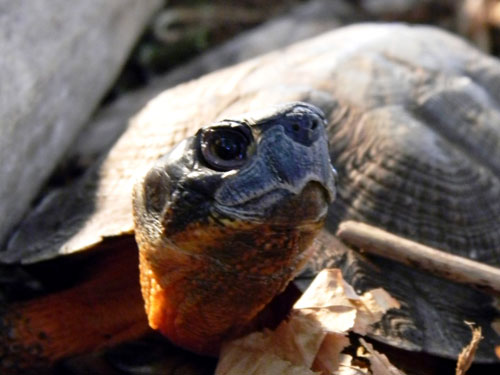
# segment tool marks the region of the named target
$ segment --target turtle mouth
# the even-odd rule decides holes
[[[321,184],[315,181],[312,181],[307,183],[299,194],[293,194],[289,197],[287,197],[281,202],[273,207],[271,214],[273,222],[301,223],[316,222],[324,220],[327,213],[330,199],[328,190],[324,188]]]
[[[275,189],[259,197],[254,198],[239,205],[231,206],[220,205],[216,203],[214,206],[216,216],[222,215],[233,220],[244,221],[254,223],[265,223],[277,226],[299,226],[318,223],[323,221],[326,217],[329,204],[331,200],[329,191],[320,183],[316,181],[309,181],[298,193],[282,188]]]

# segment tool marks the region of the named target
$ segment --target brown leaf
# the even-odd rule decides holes
[[[249,351],[245,345],[241,346],[234,342],[229,351],[222,354],[215,373],[217,375],[277,375],[281,374],[286,375],[311,375],[318,374],[303,366],[296,366],[274,354],[260,351],[255,352]]]
[[[378,321],[389,308],[399,307],[399,303],[381,288],[366,293],[361,296],[357,295],[352,287],[344,281],[339,269],[327,269],[320,272],[301,298],[296,302],[288,320],[281,323],[275,331],[257,332],[225,344],[216,370],[216,375],[249,374],[294,374],[298,371],[304,374],[313,374],[311,368],[325,374],[334,374],[346,358],[339,353],[350,344],[346,334],[356,328],[360,332],[368,332],[370,325]],[[361,374],[367,372],[350,365],[349,359],[349,368],[343,368],[341,374]]]
[[[289,320],[281,323],[271,336],[272,346],[271,351],[278,355],[282,358],[296,365],[304,366],[310,368],[316,356],[327,333],[318,321],[300,312],[294,312]]]
[[[353,289],[343,278],[340,269],[324,269],[318,274],[299,300],[294,304],[294,309],[317,308],[336,306],[343,306],[352,307],[351,300],[356,300],[360,298]]]
[[[458,358],[456,370],[456,375],[465,375],[467,370],[470,368],[474,359],[475,353],[480,342],[482,338],[482,333],[481,327],[474,327],[472,323],[467,323],[472,331],[472,338],[470,343],[465,347],[463,349]]]
[[[265,374],[315,374],[310,369],[316,355],[320,348],[326,333],[317,321],[297,312],[287,321],[281,323],[275,331],[266,330],[262,332],[255,332],[240,339],[229,342],[223,346],[219,361],[216,370],[216,375]]]
[[[365,335],[371,331],[371,326],[375,323],[381,320],[382,316],[390,309],[395,308],[399,309],[401,304],[382,288],[377,288],[363,294],[358,301],[353,301],[353,302],[357,309],[357,314],[355,324],[352,331],[362,335]]]
[[[337,372],[334,374],[339,375],[360,375],[369,374],[368,369],[365,368],[361,368],[352,364],[353,357],[349,355],[345,354],[341,354],[340,357],[339,362],[339,368]]]
[[[341,362],[341,351],[350,344],[349,339],[343,335],[338,333],[328,333],[324,339],[313,364],[312,369],[319,371],[325,374],[330,374],[339,369]]]
[[[400,307],[399,302],[393,298],[382,288],[375,289],[365,293],[360,297],[354,290],[343,278],[339,269],[326,269],[321,271],[301,298],[294,304],[294,309],[310,312],[321,322],[327,331],[340,333],[349,331],[352,328],[354,332],[358,333],[363,335],[370,331],[370,326],[379,321],[387,310]]]
[[[364,355],[370,362],[371,368],[373,375],[404,375],[404,373],[391,364],[387,357],[375,350],[371,344],[366,342],[364,339],[360,338],[360,342],[363,346],[368,352],[368,354]]]

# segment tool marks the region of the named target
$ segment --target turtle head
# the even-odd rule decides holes
[[[322,226],[329,206],[335,195],[335,172],[330,163],[323,114],[314,106],[303,103],[291,103],[203,127],[195,135],[184,140],[158,161],[134,187],[134,213],[136,237],[140,251],[141,285],[150,324],[178,344],[194,351],[214,354],[223,339],[233,336],[282,290],[307,261],[309,245]]]

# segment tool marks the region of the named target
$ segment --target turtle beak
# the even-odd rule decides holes
[[[267,165],[274,172],[274,186],[282,188],[296,195],[302,194],[305,188],[314,182],[317,186],[322,188],[327,203],[329,204],[333,202],[336,196],[336,189],[337,173],[330,160],[328,146],[325,131],[323,127],[319,127],[316,131],[316,138],[309,144],[305,144],[297,141],[291,136],[283,136],[281,128],[269,129],[276,134],[269,134],[262,143],[260,149],[261,154]]]
[[[336,171],[331,165],[323,118],[309,115],[292,121],[283,121],[275,120],[270,124],[263,124],[256,151],[252,158],[251,162],[236,173],[227,177],[215,195],[215,201],[221,206],[237,208],[260,199],[259,208],[264,209],[263,205],[269,207],[286,195],[300,195],[309,183],[314,182],[323,189],[325,198],[322,204],[326,206],[335,199],[336,191]],[[251,211],[256,214],[257,205]],[[265,204],[262,197],[267,197]]]

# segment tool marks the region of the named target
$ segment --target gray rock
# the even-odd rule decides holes
[[[40,186],[50,173],[81,127],[88,119],[103,95],[113,81],[129,51],[150,16],[161,4],[162,0],[97,0],[77,1],[55,0],[0,0],[0,46],[2,53],[0,60],[0,133],[0,242],[25,212]]]

